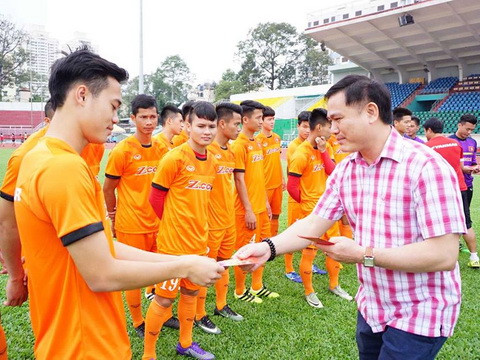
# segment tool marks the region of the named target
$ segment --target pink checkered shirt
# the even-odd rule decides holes
[[[456,176],[451,167],[443,158],[425,145],[404,139],[393,129],[378,159],[370,167],[359,153],[354,153],[338,164],[327,182],[327,189],[317,204],[314,213],[326,219],[339,220],[345,211],[354,231],[355,239],[360,245],[376,248],[388,248],[397,247],[450,233],[466,233],[466,228],[461,196]],[[461,298],[461,280],[457,262],[455,270],[425,273],[411,273],[389,270],[378,267],[368,268],[358,263],[357,268],[360,285],[356,298],[359,310],[374,332],[384,331],[387,325],[407,332],[430,337],[451,336],[459,314]]]

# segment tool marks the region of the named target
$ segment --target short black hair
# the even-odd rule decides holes
[[[108,77],[112,77],[116,80],[121,83],[128,79],[128,74],[126,70],[103,58],[87,49],[81,49],[73,52],[64,57],[57,60],[52,66],[48,85],[51,96],[52,107],[55,112],[58,107],[63,107],[68,92],[75,83],[84,82],[93,96],[96,96],[108,86]]]
[[[311,113],[309,120],[309,126],[311,131],[315,130],[316,126],[319,124],[324,127],[327,123],[330,123],[327,116],[327,110],[326,110],[322,108],[315,108]]]
[[[165,127],[165,123],[167,119],[172,117],[176,114],[178,114],[182,115],[182,111],[177,107],[173,105],[167,104],[162,109],[160,115],[160,124]]]
[[[393,117],[394,121],[399,121],[405,116],[410,116],[412,115],[412,111],[409,110],[409,109],[401,107],[398,107],[393,110]]]
[[[411,116],[412,122],[413,120],[416,124],[416,126],[420,126],[420,120],[419,118],[415,116]]]
[[[311,115],[311,111],[303,111],[298,114],[298,125],[301,125],[302,122],[308,122]]]
[[[217,119],[217,113],[216,113],[214,105],[212,103],[205,101],[198,101],[193,104],[188,120],[191,125],[192,121],[192,115],[194,115],[199,118],[208,120],[212,121],[216,121]]]
[[[430,129],[433,133],[438,134],[439,134],[443,133],[444,125],[442,121],[435,117],[432,117],[425,122],[423,126],[425,130],[426,130]]]
[[[243,115],[243,111],[241,106],[240,105],[228,102],[223,102],[218,104],[217,104],[216,108],[217,118],[219,120],[223,119],[224,121],[229,122],[232,118],[234,113],[238,113],[241,117]]]
[[[459,123],[463,124],[467,122],[471,124],[476,125],[477,123],[477,119],[475,115],[471,114],[463,114],[460,118],[458,123]]]
[[[382,84],[365,76],[359,75],[348,75],[332,86],[327,92],[325,96],[327,100],[338,92],[345,91],[345,103],[347,106],[352,105],[361,105],[371,101],[376,104],[379,110],[379,116],[383,123],[391,125],[392,124],[391,101],[390,93],[384,84]]]
[[[245,100],[240,103],[240,105],[242,108],[243,112],[243,116],[247,116],[248,117],[257,109],[262,110],[262,114],[263,114],[265,110],[265,106],[262,104],[256,101],[250,100]]]
[[[44,111],[44,116],[50,119],[52,119],[55,112],[53,109],[51,98],[50,100],[49,98],[45,104]]]
[[[158,107],[156,99],[152,96],[144,94],[138,94],[133,100],[131,104],[131,111],[133,115],[137,115],[139,108],[145,109],[154,108],[158,113]]]
[[[275,115],[275,110],[272,108],[268,106],[265,106],[265,109],[263,113],[263,118],[268,117],[276,116]]]
[[[193,100],[188,100],[182,107],[182,114],[184,121],[185,121],[189,120],[187,118],[190,113],[192,109],[193,105],[196,102]]]

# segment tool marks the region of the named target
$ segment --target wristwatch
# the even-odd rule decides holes
[[[375,262],[374,260],[375,258],[373,254],[373,248],[371,247],[367,247],[364,256],[363,261],[363,265],[366,267],[373,267],[375,266]]]

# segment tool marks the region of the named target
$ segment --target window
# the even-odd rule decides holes
[[[310,21],[309,23],[308,21],[308,26],[306,27],[311,27],[312,26]]]
[[[335,20],[335,16],[332,16],[331,18],[331,22],[334,22]]]
[[[349,14],[343,14],[343,19],[348,19],[349,18]]]
[[[384,5],[381,5],[377,7],[377,11],[383,11],[385,7]]]
[[[360,10],[355,12],[355,16],[361,16],[362,15],[362,11]]]
[[[319,25],[319,21],[314,21],[313,25],[315,26]]]
[[[392,2],[390,5],[391,10],[393,8],[397,8],[398,6],[398,2]]]
[[[327,18],[328,19],[324,19],[323,22],[324,24],[328,24],[329,23],[329,19]]]

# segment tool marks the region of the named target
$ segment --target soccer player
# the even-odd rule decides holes
[[[208,219],[209,230],[208,241],[208,256],[219,261],[231,258],[235,245],[236,236],[235,223],[233,179],[233,172],[235,165],[235,158],[230,148],[229,141],[237,139],[239,133],[242,115],[242,109],[239,105],[225,102],[217,105],[216,109],[218,121],[216,138],[207,148],[212,155],[218,160],[219,164],[217,175],[214,181],[210,197]],[[227,297],[229,281],[229,271],[222,272],[222,278],[215,283],[216,301],[215,314],[237,321],[243,320],[242,316],[233,311],[227,303]],[[222,331],[212,322],[206,313],[205,304],[207,289],[201,288],[197,297],[196,325],[207,333],[218,334]]]
[[[312,243],[297,235],[321,237],[345,212],[354,230],[355,241],[342,237],[330,238],[331,245],[316,245],[319,249],[336,260],[356,264],[360,286],[356,296],[358,307],[356,338],[360,359],[433,359],[453,331],[459,315],[461,296],[457,248],[460,234],[466,231],[460,192],[451,190],[459,186],[454,171],[441,156],[428,147],[405,139],[392,129],[391,99],[387,87],[365,76],[348,75],[332,86],[326,94],[329,118],[332,122],[332,133],[336,135],[343,151],[352,153],[337,166],[328,181],[326,190],[309,216],[296,222],[284,232],[259,244],[250,244],[239,250],[234,256],[241,259],[254,257],[260,262],[248,268],[254,270],[267,260],[274,259],[276,255],[306,247]]]
[[[415,116],[411,116],[411,121],[407,128],[407,131],[405,137],[423,144],[426,142],[416,135],[420,128],[420,120],[419,118]]]
[[[300,218],[305,218],[311,213],[325,189],[327,178],[334,170],[335,164],[332,160],[333,152],[327,150],[331,124],[327,117],[326,109],[318,108],[313,110],[309,118],[310,134],[304,142],[299,145],[289,164],[288,173],[288,191],[292,198],[300,204]],[[312,275],[312,265],[317,252],[316,247],[312,245],[303,250],[300,265],[300,273],[303,283],[306,301],[310,306],[318,308],[324,307],[313,290]],[[339,273],[341,264],[327,256],[326,265],[330,280],[329,291],[349,301],[353,299],[348,293],[339,286]],[[337,222],[325,233],[323,240],[328,240],[333,237],[340,236]]]
[[[186,142],[189,138],[189,136],[187,132],[186,127],[184,127],[180,134],[174,136],[172,139],[173,146],[176,147]],[[182,107],[182,112],[184,123],[187,123],[189,114],[195,101],[191,100],[185,103]]]
[[[463,150],[462,168],[465,181],[467,188],[466,192],[467,196],[468,207],[470,208],[471,202],[473,198],[473,178],[472,174],[476,174],[480,170],[476,160],[477,144],[476,140],[470,136],[475,129],[477,122],[477,118],[471,114],[465,114],[460,117],[458,124],[456,133],[449,137],[459,142]],[[471,226],[463,237],[470,252],[470,260],[468,264],[469,267],[478,268],[480,265],[479,258],[477,252],[476,236],[472,226]]]
[[[279,218],[281,212],[282,198],[282,194],[286,187],[286,183],[283,174],[280,157],[281,153],[281,139],[279,135],[273,132],[275,121],[275,111],[270,107],[266,106],[263,115],[262,129],[255,139],[261,145],[264,159],[265,179],[265,185],[267,193],[267,199],[270,205],[271,211],[271,235],[278,234]]]
[[[251,241],[259,242],[270,235],[270,206],[267,200],[264,177],[264,165],[262,147],[254,138],[254,133],[260,130],[263,122],[263,113],[265,108],[261,103],[250,100],[245,100],[240,104],[243,112],[241,133],[232,144],[232,150],[235,156],[234,178],[236,191],[235,198],[236,230],[237,228],[236,250]],[[252,284],[250,290],[245,287],[247,273],[238,267],[234,267],[236,285],[235,297],[240,300],[248,302],[259,303],[263,302],[262,298],[274,298],[279,297],[278,293],[268,290],[262,280],[264,267],[258,268],[252,275]]]
[[[206,255],[208,236],[208,208],[210,193],[218,168],[218,164],[214,156],[207,151],[207,146],[211,144],[216,134],[217,118],[214,106],[207,102],[196,102],[193,106],[187,125],[190,135],[188,141],[166,154],[159,164],[152,183],[150,201],[156,214],[161,220],[157,243],[158,252],[162,254],[177,255]],[[195,317],[197,296],[200,286],[187,279],[174,279],[156,284],[155,297],[148,308],[145,325],[145,338],[143,359],[156,359],[155,346],[163,323],[172,316],[172,305],[180,289],[180,298],[178,306],[178,315],[180,323],[180,335],[176,350],[178,354],[203,359],[215,359],[214,355],[202,349],[198,343],[192,341],[193,322]]]
[[[412,113],[409,109],[400,107],[398,107],[393,110],[393,124],[395,129],[399,132],[401,136],[405,136],[408,128],[412,119],[411,120]]]
[[[184,127],[184,122],[181,110],[176,107],[172,105],[167,105],[160,111],[160,122],[162,126],[162,131],[154,136],[152,137],[158,142],[158,146],[162,147],[162,156],[175,147],[172,141],[173,137],[181,132]]]
[[[132,100],[130,117],[135,126],[135,133],[117,144],[110,153],[106,167],[103,190],[108,213],[113,225],[117,240],[123,243],[145,251],[156,252],[156,238],[160,222],[149,203],[150,186],[159,161],[163,154],[162,149],[152,137],[152,133],[158,124],[158,112],[157,103],[154,97],[140,93]],[[125,292],[126,301],[131,315],[134,327],[139,337],[144,338],[144,319],[142,314],[141,297],[141,289],[133,289]]]
[[[16,184],[14,203],[19,233],[28,268],[28,285],[32,326],[35,337],[34,355],[39,360],[60,358],[71,359],[132,359],[120,291],[134,289],[173,278],[184,277],[201,285],[213,284],[225,268],[204,257],[175,257],[147,252],[113,241],[107,220],[103,193],[99,183],[79,154],[87,143],[104,143],[118,121],[117,110],[121,103],[121,83],[128,78],[126,70],[82,48],[54,62],[49,80],[49,89],[55,113],[45,136],[23,159]]]
[[[458,141],[446,137],[442,135],[443,129],[443,122],[442,122],[436,118],[431,118],[425,122],[424,126],[426,136],[428,141],[426,145],[432,148],[445,158],[455,171],[457,175],[461,191],[466,222],[467,232],[464,237],[471,248],[470,260],[467,266],[474,268],[479,268],[480,266],[476,246],[476,241],[470,241],[472,240],[476,240],[476,236],[472,224],[471,216],[470,216],[468,187],[467,186],[463,174],[461,160],[463,160],[463,150]]]

